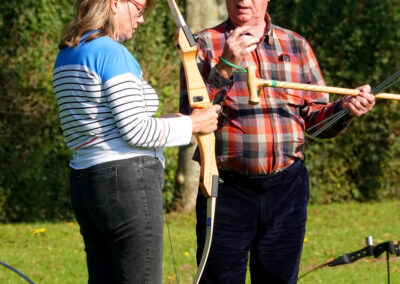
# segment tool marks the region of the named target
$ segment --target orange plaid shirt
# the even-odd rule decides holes
[[[230,80],[223,78],[216,70],[215,66],[219,61],[218,57],[222,55],[225,43],[230,31],[235,28],[229,19],[216,27],[204,30],[199,34],[200,38],[198,42],[198,65],[209,92],[210,100],[214,100],[217,94],[224,93],[223,104],[223,114],[220,118],[218,130],[216,132],[216,151],[218,167],[223,170],[230,170],[241,174],[252,175],[267,175],[288,166],[297,158],[302,159],[305,143],[305,130],[342,109],[342,100],[329,103],[329,96],[325,93],[265,87],[261,90],[260,101],[259,105],[250,105],[246,73],[234,74]],[[255,51],[245,57],[239,66],[245,68],[250,65],[257,65],[257,77],[273,80],[325,85],[324,81],[316,59],[310,46],[304,38],[293,32],[271,24],[268,14],[266,14],[266,21],[267,25],[265,34]],[[320,137],[332,137],[340,133],[350,122],[347,117],[324,132]],[[186,85],[184,72],[181,72],[181,112],[189,113]]]

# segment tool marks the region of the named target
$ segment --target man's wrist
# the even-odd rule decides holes
[[[216,66],[215,65],[216,70],[219,74],[220,75],[226,79],[230,79],[231,78],[233,73],[235,69],[235,68],[232,67],[226,64],[222,61],[218,62]]]
[[[221,72],[217,69],[217,65],[212,68],[208,78],[208,81],[211,87],[216,88],[220,88],[231,87],[233,84],[234,77],[231,73],[230,77],[226,77],[220,73]]]

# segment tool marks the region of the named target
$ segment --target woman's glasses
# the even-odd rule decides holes
[[[137,8],[138,12],[140,18],[144,13],[146,9],[146,6],[134,0],[128,0]]]

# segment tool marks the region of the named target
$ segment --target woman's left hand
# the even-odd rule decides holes
[[[371,110],[372,108],[375,104],[375,97],[369,92],[371,92],[371,88],[369,85],[365,85],[357,88],[361,91],[359,95],[355,96],[347,96],[343,98],[343,108],[345,108],[349,109],[349,114],[353,116],[361,116]]]

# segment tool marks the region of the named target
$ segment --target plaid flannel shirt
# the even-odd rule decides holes
[[[218,57],[222,55],[223,49],[230,32],[234,27],[232,21],[228,20],[213,28],[207,29],[199,33],[200,38],[198,44],[198,64],[212,102],[218,94],[224,94],[223,101],[223,114],[220,118],[218,130],[216,132],[216,155],[219,169],[228,170],[247,175],[268,175],[284,168],[291,164],[297,158],[302,159],[305,143],[305,130],[342,109],[342,100],[330,103],[328,94],[324,93],[266,87],[261,88],[260,103],[257,105],[250,105],[246,73],[236,74],[229,80],[221,76],[214,67],[219,61]],[[266,21],[267,25],[265,34],[255,50],[244,58],[239,67],[245,68],[250,65],[257,65],[257,77],[265,79],[303,83],[325,85],[319,66],[311,48],[304,38],[293,32],[271,24],[268,14],[266,14]],[[185,74],[181,71],[181,102],[180,109],[182,113],[189,113],[186,85]],[[349,123],[349,118],[347,117],[323,133],[320,137],[333,137],[340,133]]]

